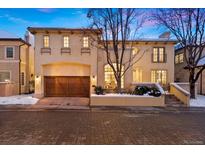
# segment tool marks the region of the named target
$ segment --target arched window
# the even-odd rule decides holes
[[[135,46],[132,50],[132,54],[133,56],[139,53],[140,49],[136,47]]]
[[[114,75],[114,72],[109,64],[108,64],[104,66],[104,71],[105,87],[107,89],[115,89],[117,87],[117,83]],[[124,88],[124,76],[122,76],[121,81],[121,88]],[[122,66],[122,74],[124,71],[124,66]],[[116,63],[113,64],[113,65],[115,68],[116,70]]]

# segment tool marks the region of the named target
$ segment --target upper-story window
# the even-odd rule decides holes
[[[88,48],[89,46],[89,37],[83,37],[83,46],[84,48]]]
[[[8,59],[13,59],[14,57],[14,47],[6,47],[5,51],[6,53],[5,52],[5,57]]]
[[[134,47],[132,50],[132,54],[133,56],[138,54],[140,50],[138,49],[140,48]]]
[[[182,53],[175,55],[175,63],[177,64],[185,62],[184,61],[184,54]]]
[[[49,46],[50,41],[49,36],[44,36],[43,39],[43,46],[46,48],[50,47]]]
[[[152,61],[158,63],[164,63],[165,61],[165,48],[161,47],[155,47],[154,46],[153,51]]]
[[[65,48],[69,48],[69,37],[68,36],[64,36],[63,39],[63,47]]]

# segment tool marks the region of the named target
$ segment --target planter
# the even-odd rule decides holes
[[[90,105],[93,106],[164,106],[165,104],[165,96],[164,94],[159,97],[147,96],[129,95],[118,94],[110,95],[98,95],[92,94],[90,100]]]

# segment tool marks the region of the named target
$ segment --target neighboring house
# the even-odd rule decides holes
[[[32,74],[34,74],[32,66],[32,61],[29,59],[33,58],[30,52],[34,52],[31,48],[29,43],[20,38],[0,38],[0,96],[14,95],[26,93],[29,93],[30,89],[29,82],[31,79]]]
[[[91,92],[93,94],[93,85],[103,86],[104,88],[111,89],[115,89],[116,84],[113,72],[109,65],[107,63],[105,52],[100,47],[97,40],[97,35],[101,35],[101,31],[90,29],[80,29],[58,28],[29,27],[28,29],[35,37],[35,57],[34,61],[35,65],[35,91],[36,97],[49,96],[74,96],[89,97]],[[129,89],[134,82],[159,82],[166,88],[168,87],[169,83],[174,82],[174,46],[177,42],[175,40],[163,39],[146,39],[144,40],[135,40],[133,48],[126,51],[126,56],[140,52],[146,51],[145,52],[141,59],[131,68],[128,71],[122,80],[122,88]]]
[[[186,67],[186,62],[185,60],[183,48],[179,48],[175,50],[175,82],[188,83],[189,81],[189,74],[188,70],[184,69],[185,65]],[[197,82],[197,92],[200,94],[205,94],[205,71],[203,71]],[[204,58],[199,62],[199,66],[202,61],[204,65],[205,63],[205,58]],[[205,55],[205,51],[204,50],[203,55]]]

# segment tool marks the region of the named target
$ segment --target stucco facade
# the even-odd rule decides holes
[[[124,80],[124,88],[130,88],[130,87],[134,81],[133,78],[133,71],[136,67],[142,70],[142,80],[139,82],[152,82],[151,79],[151,71],[154,70],[166,70],[167,72],[167,84],[163,88],[167,88],[169,83],[174,82],[174,43],[176,42],[171,42],[167,43],[166,41],[136,41],[136,44],[132,46],[134,47],[132,48],[138,48],[140,53],[135,57],[135,58],[137,62],[125,73]],[[104,51],[102,51],[102,50],[98,52],[98,76],[100,76],[98,79],[98,85],[104,86],[104,80],[105,82],[104,75],[104,67],[107,63],[106,55]],[[156,63],[152,62],[152,58],[153,48],[155,47],[161,47],[165,48],[165,51],[166,61],[162,63]],[[129,60],[130,55],[132,51],[133,50],[128,49],[125,54],[124,59],[124,63]],[[113,63],[114,61],[115,57],[114,59],[113,57]],[[114,57],[114,56],[115,55],[111,56]]]
[[[28,93],[29,92],[29,88],[30,74],[32,74],[34,73],[31,68],[32,62],[29,62],[30,59],[31,58],[33,57],[32,54],[34,52],[32,49],[31,53],[29,52],[31,49],[30,45],[21,39],[17,38],[16,39],[12,38],[11,39],[7,38],[3,39],[0,39],[0,72],[9,72],[10,76],[8,80],[9,81],[1,81],[2,85],[6,86],[8,84],[5,84],[6,82],[10,84],[12,84],[12,92],[10,92],[10,95],[15,95],[19,94]],[[12,58],[8,58],[6,55],[6,48],[9,47],[13,49],[13,56]],[[22,82],[22,78],[24,78],[24,84],[20,83]],[[24,73],[24,77],[22,77],[22,73]]]
[[[178,82],[187,82],[188,84],[189,80],[189,74],[188,70],[187,70],[183,68],[187,65],[186,64],[184,57],[183,58],[183,62],[176,63],[175,61],[175,81]],[[204,70],[199,78],[196,83],[197,85],[197,90],[199,94],[205,94],[205,72]],[[179,49],[175,51],[175,56],[180,54],[184,54],[184,53],[183,49]],[[205,55],[205,51],[204,50],[203,55]]]
[[[93,85],[105,86],[105,76],[104,67],[107,63],[106,56],[105,52],[99,46],[101,45],[97,41],[97,35],[100,35],[100,33],[91,33],[91,30],[87,29],[77,29],[55,28],[39,28],[31,27],[27,29],[34,35],[35,39],[35,56],[34,61],[35,65],[35,91],[36,97],[40,97],[44,96],[45,87],[44,78],[46,76],[90,76],[90,93],[93,93]],[[128,70],[124,77],[124,88],[129,88],[133,82],[133,68],[142,68],[142,82],[151,82],[151,70],[166,70],[167,74],[166,78],[167,82],[165,88],[167,88],[168,84],[174,81],[174,45],[176,41],[157,39],[155,40],[143,40],[135,41],[135,47],[139,48],[141,53],[139,55],[145,51],[145,52],[141,59],[132,67]],[[153,63],[152,60],[153,47],[160,47],[165,49],[166,62],[161,63]],[[83,37],[86,36],[92,37],[93,40],[89,39],[89,47],[84,49],[83,44]],[[64,49],[63,42],[63,37],[68,35],[69,39],[69,48]],[[45,48],[43,42],[44,44],[44,36],[49,36],[49,46]],[[130,54],[131,50],[126,51],[125,58],[125,62],[127,60]],[[65,50],[68,52],[61,52]]]

